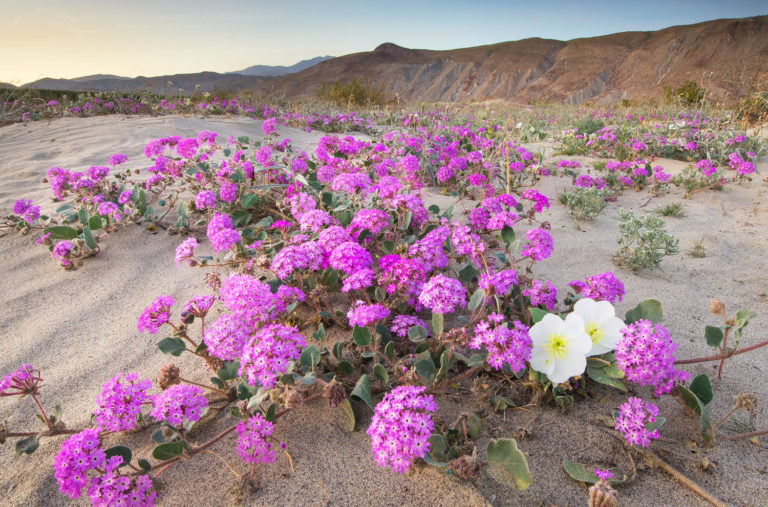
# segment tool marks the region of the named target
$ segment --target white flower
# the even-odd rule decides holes
[[[547,314],[529,330],[529,334],[533,343],[533,347],[530,365],[534,370],[546,374],[550,381],[554,383],[563,383],[573,376],[582,374],[586,368],[586,355],[592,347],[592,343],[585,331],[584,323],[580,316],[573,312],[564,320],[553,314]]]
[[[580,300],[575,304],[573,313],[579,315],[585,324],[585,331],[591,339],[592,348],[586,355],[591,356],[600,355],[614,350],[621,338],[621,329],[626,325],[623,321],[615,315],[615,310],[610,302],[606,301],[596,301],[586,298]]]

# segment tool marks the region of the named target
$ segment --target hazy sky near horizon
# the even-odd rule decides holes
[[[131,77],[212,71],[220,72],[235,71],[255,64],[290,65],[304,59],[325,55],[337,56],[371,50],[384,41],[411,48],[450,49],[535,37],[565,40],[620,32],[651,30],[721,18],[734,18],[768,14],[768,7],[763,0],[704,0],[623,2],[619,0],[578,2],[558,0],[522,1],[387,1],[285,0],[281,2],[226,0],[219,2],[192,0],[134,0],[129,2],[104,0],[0,0],[0,80],[20,85],[43,77],[70,78],[93,74],[114,74]]]

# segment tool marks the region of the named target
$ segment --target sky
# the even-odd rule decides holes
[[[0,80],[18,85],[45,77],[70,78],[94,74],[113,74],[130,77],[211,71],[221,72],[236,71],[252,65],[291,65],[303,59],[324,55],[337,56],[371,50],[383,42],[392,42],[405,47],[425,49],[452,49],[536,37],[564,40],[621,32],[653,30],[721,18],[734,18],[768,14],[768,5],[764,0],[608,1],[503,1],[335,0],[284,0],[280,1],[244,0],[151,0],[114,1],[110,0],[0,0]]]

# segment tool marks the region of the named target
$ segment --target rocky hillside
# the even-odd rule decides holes
[[[535,38],[456,50],[436,51],[409,49],[389,43],[383,44],[371,52],[353,54],[328,60],[296,74],[264,81],[257,89],[289,95],[313,95],[321,83],[356,78],[381,87],[386,94],[416,101],[459,101],[501,98],[523,101],[550,101],[579,104],[587,101],[610,102],[624,98],[660,97],[664,85],[677,86],[689,78],[708,88],[714,99],[733,99],[743,92],[756,74],[768,72],[768,15],[734,20],[718,20],[648,32],[630,32],[564,41]]]

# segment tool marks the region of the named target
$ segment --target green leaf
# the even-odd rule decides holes
[[[468,435],[471,439],[475,439],[479,437],[482,429],[482,421],[480,417],[476,413],[472,413],[467,415],[467,429]]]
[[[151,440],[157,443],[163,443],[167,440],[164,435],[164,431],[163,428],[159,428],[153,432],[151,436]]]
[[[434,362],[429,358],[425,358],[416,362],[415,365],[416,372],[423,378],[429,382],[431,382],[432,376],[436,370]]]
[[[276,404],[272,403],[269,407],[264,415],[265,420],[269,421],[270,422],[274,422],[276,418]]]
[[[109,458],[113,456],[121,456],[123,460],[121,465],[119,467],[125,466],[129,464],[132,458],[132,452],[130,448],[123,446],[115,446],[105,450],[106,457]]]
[[[84,225],[88,224],[88,220],[89,216],[87,210],[81,208],[78,212],[78,216],[80,223]]]
[[[342,358],[343,351],[345,343],[346,342],[337,342],[333,347],[332,352],[335,358],[340,361]]]
[[[547,315],[548,312],[539,308],[534,307],[530,307],[529,310],[532,320],[533,323],[537,323],[541,321],[545,315]]]
[[[251,214],[244,210],[236,210],[232,215],[232,222],[234,227],[243,227],[248,224],[251,218]]]
[[[174,356],[179,356],[186,350],[186,346],[183,340],[179,338],[173,337],[167,337],[157,343],[157,347],[165,354],[170,354]]]
[[[50,237],[54,239],[59,239],[68,240],[75,239],[79,234],[77,230],[71,227],[67,226],[51,226],[44,229],[43,233],[50,234]]]
[[[325,339],[326,335],[326,331],[324,326],[322,322],[321,321],[318,325],[318,329],[314,334],[313,332],[313,337],[317,340],[321,342]]]
[[[310,371],[314,371],[315,366],[319,364],[321,357],[320,353],[315,346],[309,346],[304,348],[299,358],[302,369],[305,373]]]
[[[366,327],[360,327],[355,325],[353,332],[353,339],[354,343],[360,346],[366,346],[370,343],[372,339],[372,335],[370,330]]]
[[[210,377],[210,382],[220,389],[225,389],[226,385],[220,378],[216,377]]]
[[[453,367],[455,360],[455,355],[452,355],[448,349],[442,352],[440,359],[440,366],[437,373],[435,377],[435,382],[439,381],[446,377],[449,370]]]
[[[83,235],[86,245],[89,249],[94,250],[98,248],[98,245],[93,235],[89,226],[84,226],[83,231]]]
[[[735,350],[738,346],[742,338],[743,329],[749,324],[751,318],[753,318],[757,315],[756,312],[749,310],[739,310],[736,315],[736,319],[733,336],[733,340],[728,347],[729,351]]]
[[[378,363],[373,366],[373,373],[375,377],[379,379],[385,387],[388,383],[388,373],[385,367]]]
[[[516,236],[514,231],[512,227],[508,226],[504,226],[501,232],[502,240],[508,245],[514,242]]]
[[[141,469],[145,471],[150,471],[152,467],[148,460],[142,458],[138,460],[138,464]]]
[[[722,328],[708,325],[705,328],[705,338],[708,345],[712,347],[719,347],[722,342],[724,338],[724,334]]]
[[[58,424],[62,419],[62,409],[59,405],[55,405],[53,410],[53,414],[50,419],[55,423],[53,424]]]
[[[479,307],[484,301],[485,293],[482,289],[477,289],[473,294],[470,299],[470,301],[467,307],[469,311],[473,311]]]
[[[683,400],[692,411],[692,412],[698,416],[698,429],[700,434],[706,443],[712,444],[714,440],[714,434],[709,415],[705,405],[697,395],[686,387],[682,385],[678,385],[677,388]]]
[[[249,193],[243,196],[241,200],[241,206],[246,209],[253,207],[258,203],[260,199],[258,195]]]
[[[244,400],[252,398],[256,393],[256,388],[250,385],[246,381],[241,381],[237,387],[237,396],[239,400]]]
[[[171,442],[165,443],[159,445],[153,450],[152,455],[155,459],[162,461],[168,460],[179,456],[183,453],[184,447],[183,442]]]
[[[634,308],[628,311],[625,316],[625,320],[626,324],[631,324],[639,320],[644,319],[649,320],[655,324],[661,322],[663,318],[663,311],[661,303],[655,299],[645,299]]]
[[[431,459],[437,462],[445,462],[448,448],[447,441],[443,435],[439,433],[433,433],[428,440],[430,447],[429,455]]]
[[[666,422],[666,418],[657,416],[657,417],[653,418],[656,420],[653,423],[649,423],[645,425],[645,429],[650,432],[657,430],[663,427],[663,426]]]
[[[444,318],[443,314],[439,313],[433,313],[432,318],[432,329],[434,338],[439,338],[443,334],[444,328]]]
[[[20,439],[15,442],[14,448],[16,455],[27,454],[32,454],[39,446],[39,441],[37,436],[31,436]]]
[[[469,264],[459,271],[459,280],[463,282],[470,283],[476,278],[477,278],[478,272],[477,268],[473,264]]]
[[[594,473],[594,468],[603,468],[591,465],[565,460],[563,462],[563,467],[570,477],[577,481],[589,484],[595,484],[598,480]],[[622,484],[628,480],[628,477],[624,474],[620,473],[617,469],[609,469],[613,474],[613,478],[608,480],[609,484],[614,485]],[[621,477],[621,479],[616,478]]]
[[[351,364],[347,361],[340,361],[337,366],[337,373],[340,375],[347,376],[353,374],[354,370]]]
[[[358,380],[350,395],[350,398],[354,398],[365,402],[371,409],[375,409],[371,395],[370,378],[368,374],[363,374]]]
[[[224,362],[221,368],[217,371],[217,375],[220,379],[224,381],[231,380],[237,378],[240,365],[238,359],[233,361],[228,361]]]
[[[488,473],[497,482],[523,490],[529,487],[532,482],[532,479],[528,465],[524,455],[518,448],[515,439],[495,439],[488,442],[487,451]]]
[[[410,328],[408,332],[408,337],[410,341],[415,343],[419,343],[425,340],[427,336],[428,332],[426,328],[422,326],[417,325]]]
[[[354,431],[356,423],[356,418],[349,399],[344,399],[339,403],[338,407],[346,417],[347,423],[346,429],[351,432]]]
[[[712,401],[713,397],[713,391],[709,377],[705,374],[700,374],[693,379],[689,387],[690,390],[706,405]]]
[[[590,379],[596,382],[614,387],[624,392],[627,392],[627,388],[623,382],[617,378],[614,377],[609,374],[607,368],[597,368],[587,367],[586,372]]]
[[[64,212],[69,210],[74,209],[74,206],[70,204],[65,204],[63,205],[58,207],[55,211],[55,213],[60,214]]]
[[[102,216],[93,216],[88,219],[87,225],[92,231],[95,230],[100,230],[103,226],[103,221],[101,217]]]

